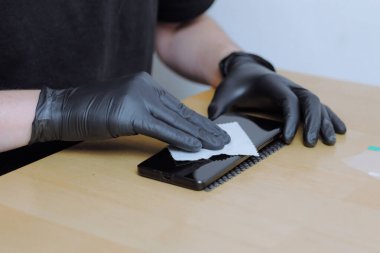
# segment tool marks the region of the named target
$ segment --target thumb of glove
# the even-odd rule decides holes
[[[211,120],[214,120],[222,114],[225,113],[234,102],[236,98],[236,91],[231,90],[229,87],[228,83],[226,83],[222,82],[217,88],[214,95],[212,100],[208,108],[208,115]]]
[[[226,110],[223,105],[219,105],[219,103],[215,102],[213,102],[209,105],[208,110],[208,115],[209,119],[214,120],[217,118],[226,111]]]

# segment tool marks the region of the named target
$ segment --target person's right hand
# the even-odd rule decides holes
[[[223,81],[217,87],[213,98],[208,109],[210,119],[215,119],[227,111],[246,111],[263,113],[269,115],[281,115],[284,123],[283,132],[282,137],[285,143],[290,144],[296,133],[299,123],[303,122],[303,133],[304,145],[308,147],[314,147],[320,137],[323,142],[328,145],[334,145],[336,141],[336,134],[344,134],[346,131],[346,126],[342,120],[312,92],[298,84],[276,73],[272,65],[264,59],[258,56],[243,52],[235,52],[226,57],[220,62],[221,72],[224,77]]]
[[[188,151],[197,151],[202,148],[213,149],[220,149],[231,140],[228,134],[207,118],[198,114],[183,104],[154,81],[149,74],[142,72],[134,75],[125,77],[99,85],[81,87],[58,90],[47,88],[42,89],[36,110],[36,115],[33,123],[30,143],[57,140],[73,141],[95,139],[102,139],[127,135],[142,134],[158,139]]]

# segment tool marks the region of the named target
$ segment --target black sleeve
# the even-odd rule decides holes
[[[158,11],[158,22],[183,22],[188,21],[200,15],[206,11],[212,4],[215,0],[159,0]]]

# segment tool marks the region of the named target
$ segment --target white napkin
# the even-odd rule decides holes
[[[214,150],[202,149],[197,152],[189,152],[173,147],[168,148],[173,158],[178,161],[190,161],[202,159],[206,159],[214,155],[218,155],[222,154],[229,155],[250,155],[259,156],[256,148],[248,136],[238,123],[239,122],[230,122],[232,123],[217,124],[231,136],[231,141],[229,144],[225,145],[223,149],[219,150]]]

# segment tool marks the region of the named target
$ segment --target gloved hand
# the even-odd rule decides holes
[[[129,135],[141,134],[153,137],[188,151],[196,151],[203,147],[209,149],[220,149],[231,140],[228,134],[218,127],[215,123],[191,110],[184,105],[155,82],[149,74],[142,72],[137,74],[98,85],[56,90],[48,88],[42,89],[36,110],[36,115],[32,127],[32,135],[30,143],[57,140],[73,141],[95,139],[101,139]]]
[[[231,54],[222,60],[220,64],[220,68],[224,79],[217,88],[208,109],[209,116],[212,120],[228,110],[248,110],[267,113],[279,113],[284,119],[283,140],[289,144],[294,137],[300,120],[304,123],[304,128],[303,137],[305,146],[312,147],[317,143],[319,135],[325,144],[332,145],[335,143],[336,139],[335,133],[343,134],[347,131],[344,123],[339,118],[330,108],[322,104],[317,96],[308,90],[293,82],[275,73],[273,66],[261,57],[246,53],[239,52]]]

